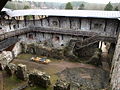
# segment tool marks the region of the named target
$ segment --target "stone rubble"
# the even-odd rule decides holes
[[[11,51],[3,51],[0,55],[0,69],[3,70],[4,70],[4,69],[6,66],[7,65],[13,60],[13,56]]]
[[[15,72],[16,77],[21,80],[27,80],[28,75],[26,67],[26,65],[20,64],[19,63]]]
[[[30,86],[34,85],[46,88],[49,87],[50,83],[51,84],[50,80],[50,76],[45,74],[46,73],[36,70],[35,70],[29,74],[29,84]]]
[[[70,83],[66,81],[61,80],[57,80],[57,81],[54,86],[54,90],[70,90]]]
[[[12,63],[8,64],[5,68],[5,72],[6,70],[7,75],[12,76],[14,75],[17,68],[17,66],[15,64]]]

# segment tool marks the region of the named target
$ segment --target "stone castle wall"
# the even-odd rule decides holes
[[[120,35],[119,35],[116,47],[114,54],[113,61],[112,62],[111,75],[111,84],[112,90],[120,90]]]
[[[13,51],[2,51],[0,54],[0,69],[2,69],[3,70],[7,64],[8,65],[16,56],[17,58],[18,54],[20,54],[22,50],[20,43],[21,42],[17,42],[14,46],[12,50]]]
[[[70,29],[75,30],[90,31],[105,33],[105,32],[111,35],[115,35],[114,34],[116,35],[120,30],[120,26],[118,22],[118,20],[112,19],[99,19],[85,18],[65,17],[48,17],[43,19],[37,20],[26,20],[26,22],[23,20],[18,21],[16,20],[12,20],[11,22],[5,21],[1,21],[2,23],[1,25],[2,29],[6,31],[7,32],[15,30],[17,30],[27,27],[46,27],[55,28]]]

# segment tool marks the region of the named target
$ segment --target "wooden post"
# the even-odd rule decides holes
[[[27,23],[26,17],[25,15],[24,18],[25,27],[27,24],[26,21]]]
[[[32,18],[33,16],[33,23],[35,26],[35,16],[33,14]]]

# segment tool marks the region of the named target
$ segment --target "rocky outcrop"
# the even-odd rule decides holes
[[[51,84],[50,80],[50,76],[46,74],[43,72],[36,70],[35,70],[29,74],[29,84],[30,86],[35,85],[37,86],[46,88],[49,87],[50,83]]]
[[[57,80],[57,81],[54,86],[54,90],[70,90],[70,83],[66,81],[61,80]]]
[[[95,67],[93,68],[83,67],[85,68],[79,67],[75,68],[67,68],[61,72],[59,73],[58,74],[59,78],[66,81],[70,82],[71,87],[69,88],[72,90],[100,90],[108,87],[109,85],[109,72],[106,71],[102,69],[96,67],[95,69]]]

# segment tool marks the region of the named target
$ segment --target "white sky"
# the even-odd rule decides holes
[[[107,2],[116,3],[120,3],[120,0],[19,0],[22,1],[34,1],[47,2],[64,2],[77,1],[83,1],[93,3],[109,3]],[[16,0],[16,1],[17,1],[18,0]]]

